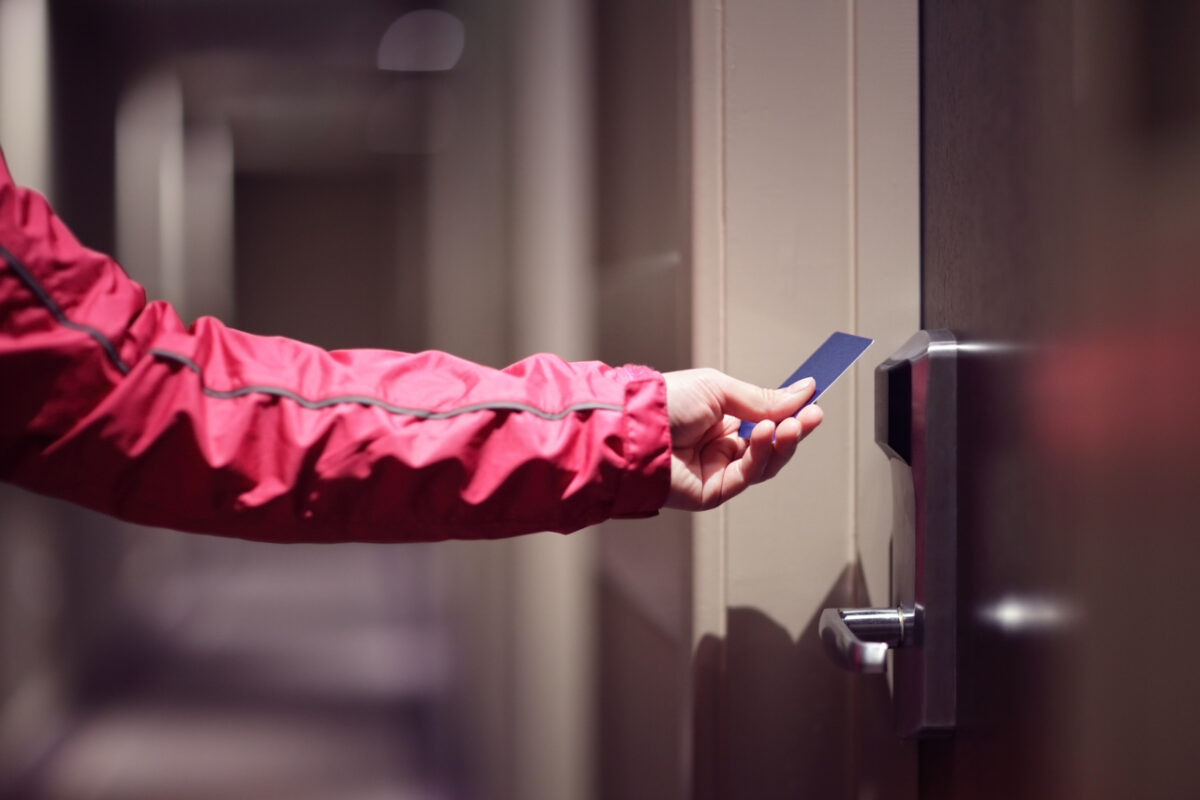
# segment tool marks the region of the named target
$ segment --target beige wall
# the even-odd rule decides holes
[[[885,458],[873,443],[872,368],[918,327],[917,2],[696,1],[693,5],[694,350],[696,363],[713,364],[747,380],[774,385],[835,329],[877,338],[861,365],[821,400],[827,419],[778,479],[695,521],[693,611],[697,690],[697,796],[752,793],[756,796],[850,796],[863,771],[851,714],[855,695],[877,688],[840,674],[823,658],[815,622],[824,605],[867,601],[853,566],[861,555],[873,599],[885,598],[890,487]]]

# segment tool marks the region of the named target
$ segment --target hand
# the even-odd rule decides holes
[[[695,369],[665,373],[668,415],[672,442],[671,477],[666,507],[688,510],[705,510],[721,504],[753,484],[773,477],[791,457],[800,441],[820,423],[823,411],[815,405],[805,407],[798,417],[793,417],[812,395],[814,383],[808,378],[782,390],[767,389],[737,380],[714,369]],[[736,435],[742,419],[759,421],[748,441]]]

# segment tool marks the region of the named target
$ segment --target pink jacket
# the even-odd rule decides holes
[[[294,340],[249,335],[205,317],[186,328],[168,304],[151,301],[111,258],[81,246],[39,194],[16,187],[0,159],[0,478],[132,521],[164,527],[270,541],[401,541],[502,537],[543,530],[567,532],[613,517],[650,515],[663,504],[668,487],[670,450],[663,376],[646,367],[567,362],[541,354],[496,371],[436,351],[412,354],[375,350],[326,351]]]

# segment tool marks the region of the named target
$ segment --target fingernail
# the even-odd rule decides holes
[[[787,387],[790,392],[798,393],[809,390],[813,387],[815,382],[813,378],[805,378],[794,383]]]

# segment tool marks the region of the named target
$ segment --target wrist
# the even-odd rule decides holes
[[[665,380],[662,374],[648,367],[637,365],[627,365],[616,368],[616,373],[626,380],[624,403],[624,443],[625,467],[622,480],[612,508],[612,516],[623,518],[651,516],[667,502],[671,472],[671,446]]]

